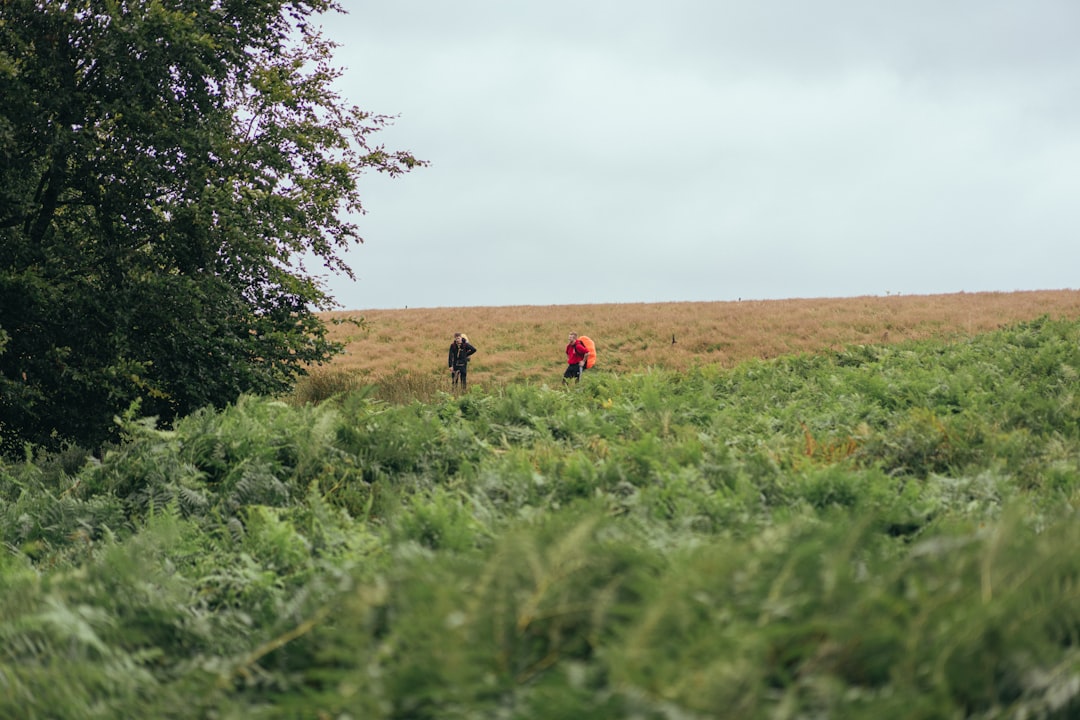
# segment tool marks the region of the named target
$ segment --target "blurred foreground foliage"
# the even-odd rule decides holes
[[[304,407],[250,396],[225,409],[196,411],[165,432],[134,414],[124,420],[124,441],[100,459],[75,448],[0,466],[0,717],[41,718],[717,718],[1068,718],[1080,715],[1080,400],[1080,323],[1042,319],[957,342],[867,346],[682,373],[593,374],[571,389],[517,386],[392,406],[360,390]]]

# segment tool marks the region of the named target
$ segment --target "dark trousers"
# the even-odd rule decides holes
[[[584,370],[583,366],[573,363],[575,364],[568,364],[567,368],[563,376],[564,382],[572,378],[578,383]]]
[[[462,390],[466,389],[467,381],[467,362],[466,364],[456,365],[452,368],[452,384],[455,388],[459,386]]]

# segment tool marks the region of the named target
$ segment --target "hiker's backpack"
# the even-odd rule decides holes
[[[588,336],[579,336],[579,339],[587,349],[588,351],[585,362],[585,368],[588,369],[593,367],[596,361],[597,355],[595,344]]]

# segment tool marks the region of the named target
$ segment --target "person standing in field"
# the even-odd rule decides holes
[[[448,366],[451,371],[452,385],[454,389],[466,390],[467,382],[467,373],[469,358],[478,351],[469,341],[467,335],[460,333],[455,333],[448,355]]]
[[[574,332],[570,332],[568,336],[568,343],[566,347],[567,363],[567,367],[563,376],[563,380],[564,386],[571,377],[577,382],[580,382],[581,375],[585,368],[586,360],[589,352],[587,348],[579,338],[578,334]]]

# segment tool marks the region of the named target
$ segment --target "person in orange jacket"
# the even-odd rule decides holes
[[[581,375],[585,368],[586,360],[589,352],[587,348],[579,338],[578,334],[574,332],[570,332],[568,336],[568,343],[566,347],[567,363],[567,367],[563,376],[563,381],[565,385],[571,377],[577,382],[580,382]]]

